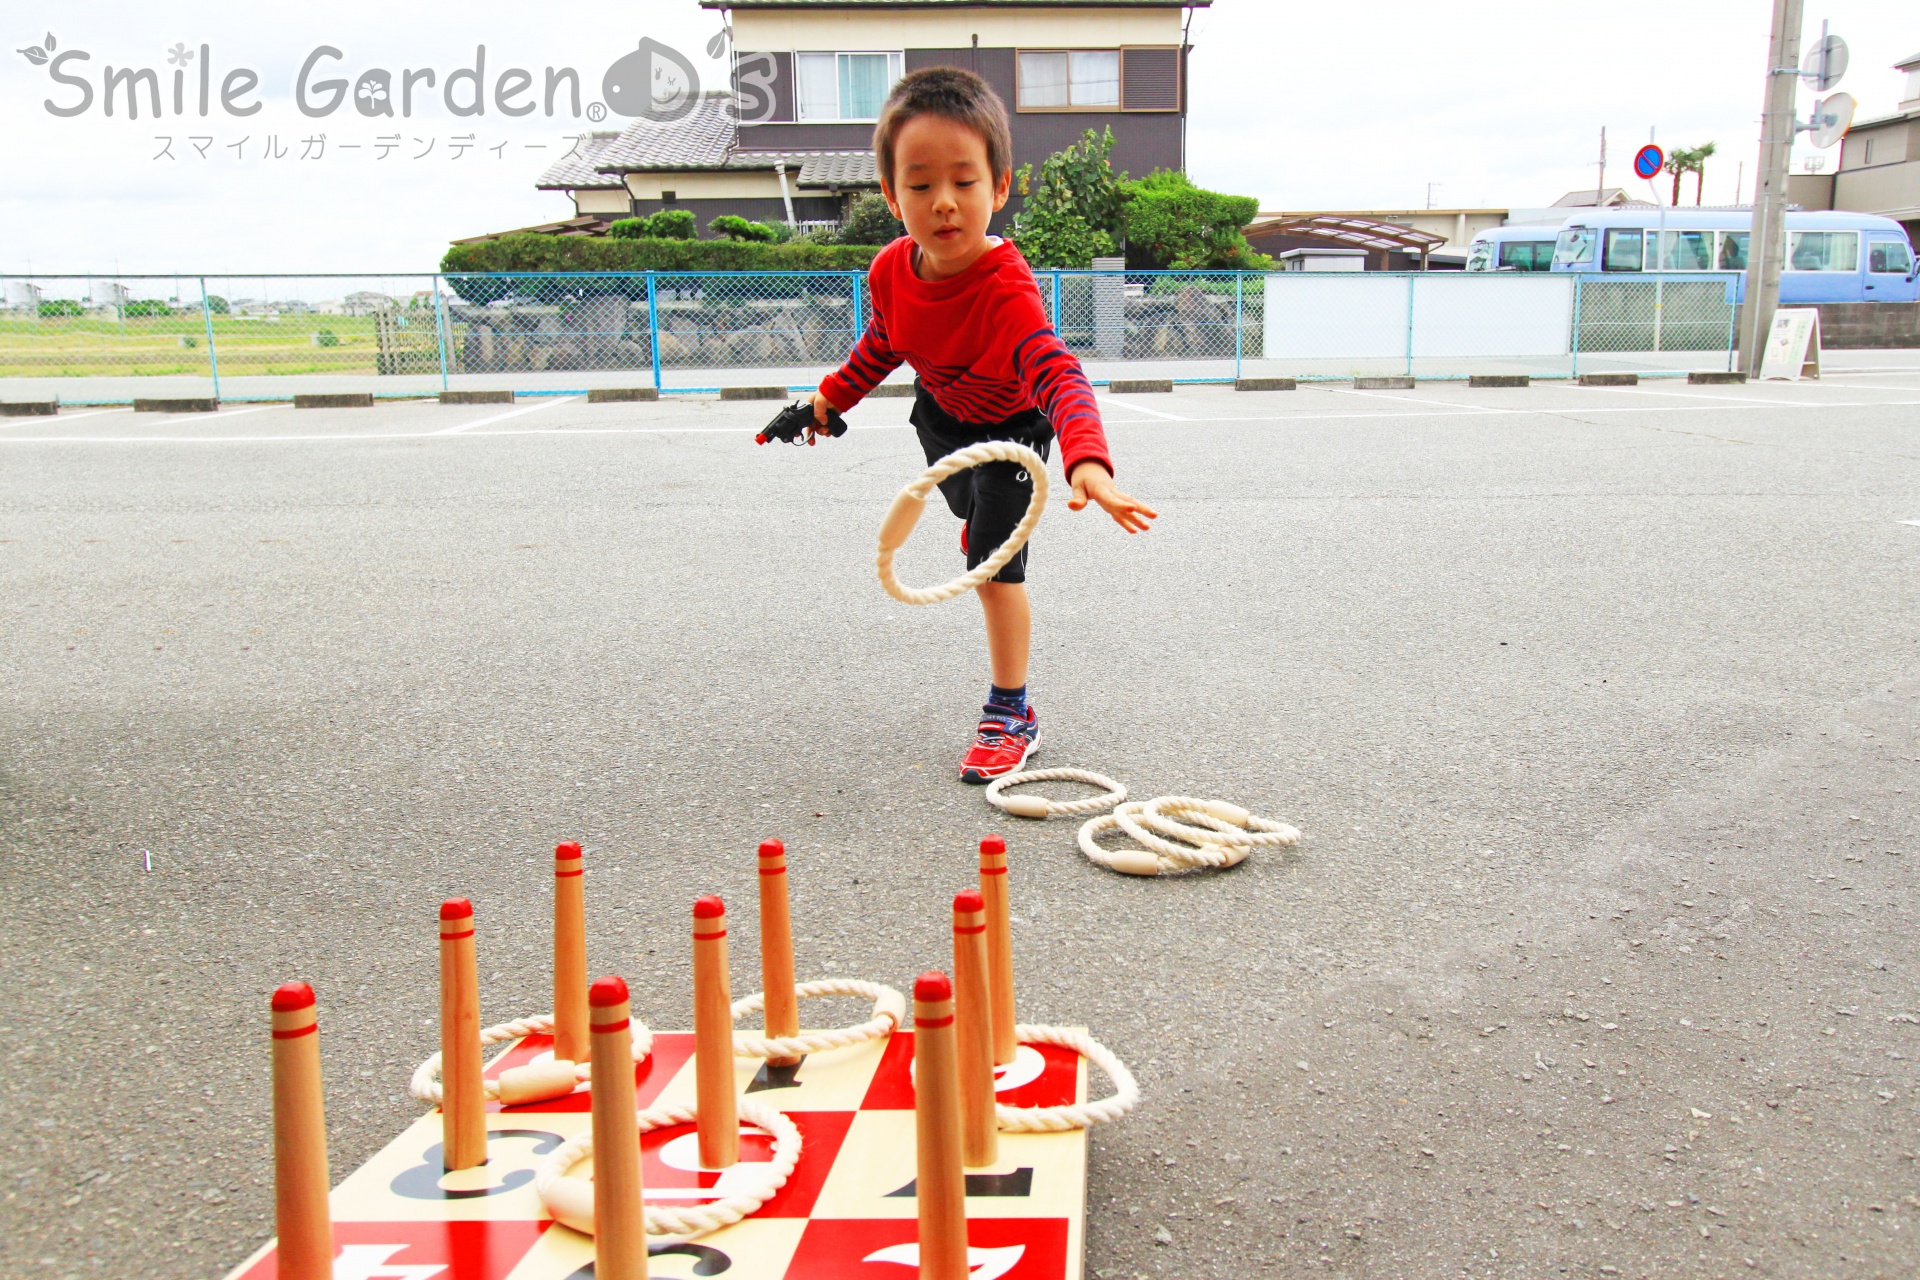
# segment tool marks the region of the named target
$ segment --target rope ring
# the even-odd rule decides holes
[[[1028,541],[1043,511],[1049,491],[1045,461],[1032,448],[1010,441],[989,441],[955,451],[930,466],[897,495],[882,524],[878,542],[877,570],[882,586],[894,599],[910,605],[924,605],[947,600],[979,586],[997,574]],[[958,472],[992,461],[1016,462],[1026,469],[1033,481],[1033,493],[1024,516],[1003,544],[975,568],[939,587],[918,589],[902,586],[892,568],[895,552],[906,542],[923,512],[926,499],[939,482]]]
[[[1099,773],[1073,768],[1055,768],[1007,774],[993,780],[985,787],[985,799],[1013,816],[1043,819],[1050,816],[1076,816],[1101,812],[1125,801],[1128,793],[1124,785]],[[1058,801],[1032,795],[1003,797],[1001,793],[1006,788],[1042,781],[1073,781],[1104,788],[1104,794],[1070,801]]]
[[[1074,1050],[1101,1070],[1115,1086],[1115,1093],[1104,1099],[1088,1103],[1049,1107],[1022,1108],[996,1104],[998,1129],[1009,1132],[1063,1132],[1115,1121],[1135,1109],[1142,1095],[1133,1073],[1108,1049],[1081,1030],[1043,1025],[1021,1024],[1014,1029],[1017,1042],[1049,1044]]]
[[[1153,831],[1142,819],[1155,801],[1121,803],[1112,813],[1093,817],[1080,827],[1076,840],[1083,854],[1095,863],[1123,873],[1146,876],[1180,872],[1199,867],[1224,868],[1238,864],[1253,850],[1256,835],[1267,837],[1257,842],[1286,846],[1296,843],[1301,835],[1295,828],[1246,813],[1237,807],[1179,797],[1164,797],[1166,806],[1208,829],[1204,832],[1186,826],[1178,838],[1192,842],[1178,844]],[[1105,848],[1096,843],[1095,836],[1118,827],[1143,846],[1142,850]],[[1226,809],[1245,815],[1245,824],[1232,822],[1218,814]],[[1178,829],[1184,826],[1156,813],[1161,822]]]
[[[796,1124],[783,1113],[758,1100],[743,1096],[736,1102],[738,1117],[774,1137],[774,1155],[756,1182],[709,1204],[682,1208],[648,1204],[644,1209],[647,1234],[667,1243],[690,1240],[731,1225],[755,1213],[785,1185],[793,1173],[801,1153],[802,1139]],[[593,1208],[594,1186],[589,1178],[570,1176],[573,1169],[592,1154],[592,1132],[585,1131],[559,1146],[535,1171],[533,1186],[544,1207],[555,1220],[590,1237],[594,1233]],[[698,1120],[696,1107],[689,1105],[657,1107],[636,1112],[640,1132]]]
[[[1153,798],[1136,815],[1139,822],[1175,839],[1196,845],[1209,844],[1290,846],[1298,842],[1301,833],[1291,826],[1256,818],[1240,807],[1222,802],[1175,796]],[[1204,824],[1206,831],[1180,823],[1167,816],[1168,811],[1184,814]]]
[[[827,979],[795,985],[795,996],[800,999],[847,996],[868,998],[874,1002],[873,1016],[859,1024],[837,1030],[804,1033],[784,1038],[740,1031],[734,1033],[734,1056],[752,1058],[796,1058],[817,1052],[856,1045],[888,1036],[905,1021],[905,996],[891,987],[855,979]],[[765,992],[757,992],[731,1005],[734,1021],[765,1008]]]
[[[532,1034],[552,1034],[554,1020],[552,1014],[537,1014],[525,1018],[484,1028],[478,1033],[482,1050],[507,1041],[522,1039]],[[442,1054],[436,1051],[414,1071],[408,1090],[418,1101],[437,1106],[443,1102],[442,1069]],[[637,1018],[631,1021],[632,1059],[637,1064],[644,1061],[652,1051],[653,1035],[649,1028]],[[483,1096],[490,1101],[499,1101],[501,1082],[498,1078],[483,1079]],[[576,1084],[589,1082],[591,1075],[590,1062],[573,1063]]]

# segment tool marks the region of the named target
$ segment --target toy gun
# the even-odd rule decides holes
[[[808,427],[817,425],[812,403],[805,401],[797,401],[780,412],[754,439],[758,445],[774,440],[798,444]],[[838,411],[828,408],[826,431],[831,437],[843,436],[849,427]]]

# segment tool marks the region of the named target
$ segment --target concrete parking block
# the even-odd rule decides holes
[[[915,384],[895,382],[893,383],[884,383],[870,391],[866,398],[912,398],[916,393]]]
[[[26,401],[0,402],[0,417],[51,416],[58,414],[58,401]]]
[[[1687,378],[1689,385],[1722,385],[1743,384],[1747,382],[1747,376],[1744,372],[1734,371],[1691,371]]]
[[[1171,379],[1144,379],[1126,380],[1116,379],[1109,382],[1108,389],[1111,394],[1172,393],[1173,387]]]
[[[1469,388],[1524,388],[1530,386],[1530,375],[1488,375],[1470,375],[1468,382]]]
[[[1581,386],[1593,387],[1634,386],[1639,383],[1639,374],[1633,373],[1610,372],[1581,374],[1577,382]]]
[[[146,398],[136,397],[133,402],[134,412],[187,413],[200,413],[217,412],[221,403],[216,397]]]
[[[1415,379],[1407,376],[1389,376],[1385,377],[1359,377],[1354,380],[1354,390],[1383,390],[1396,389],[1409,390],[1415,387]]]
[[[510,404],[515,403],[515,393],[510,390],[450,390],[439,393],[438,402],[444,405],[465,405]]]
[[[341,408],[373,408],[374,401],[371,393],[305,393],[294,395],[293,408],[300,409]]]
[[[1256,377],[1236,379],[1233,385],[1235,391],[1292,391],[1297,389],[1297,379],[1288,377]]]
[[[787,400],[792,393],[785,386],[729,386],[720,388],[720,399],[724,401],[763,400]]]
[[[594,388],[589,390],[587,398],[588,403],[657,402],[660,398],[659,389],[651,387],[635,387],[633,388]]]

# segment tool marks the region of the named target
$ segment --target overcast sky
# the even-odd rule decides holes
[[[451,239],[569,216],[564,196],[533,190],[533,180],[589,122],[556,115],[455,117],[435,89],[417,88],[413,118],[361,115],[352,95],[324,119],[301,114],[292,92],[302,61],[320,44],[340,48],[341,61],[323,60],[314,81],[387,68],[397,99],[401,68],[433,67],[441,83],[487,46],[487,79],[523,66],[538,80],[547,65],[578,67],[586,103],[600,99],[600,74],[644,35],[680,49],[712,84],[725,78],[703,49],[721,21],[689,0],[643,0],[555,9],[501,0],[337,0],[324,6],[108,0],[14,3],[0,35],[0,271],[199,272],[431,270]],[[1663,145],[1719,144],[1707,173],[1707,202],[1732,202],[1742,164],[1751,194],[1770,0],[1621,0],[1585,6],[1513,0],[1446,6],[1390,0],[1347,6],[1268,0],[1219,0],[1194,14],[1189,169],[1203,185],[1258,197],[1264,209],[1382,209],[1426,206],[1446,207],[1532,207],[1593,182],[1600,126],[1609,129],[1608,181],[1622,184],[1631,152],[1655,127]],[[1841,87],[1860,99],[1862,118],[1892,111],[1902,84],[1891,63],[1920,50],[1920,11],[1911,0],[1837,0],[1826,12],[1808,5],[1808,44],[1825,16],[1852,47],[1852,67]],[[99,91],[105,66],[154,68],[163,101],[158,121],[142,88],[139,119],[129,119],[123,90],[108,118]],[[77,106],[83,91],[50,80],[54,59],[77,49],[91,56],[60,63],[63,74],[87,79],[95,99],[84,113],[59,119],[42,105]],[[259,74],[259,88],[234,96],[246,118],[221,111],[221,84],[242,68]],[[203,43],[210,47],[210,117],[197,114]],[[186,115],[172,112],[176,69]]]

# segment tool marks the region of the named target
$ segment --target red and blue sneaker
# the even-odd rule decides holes
[[[961,781],[973,784],[983,784],[1020,768],[1039,746],[1037,717],[1031,705],[1022,713],[1003,706],[987,704],[978,727],[976,739],[964,757],[960,770]]]

